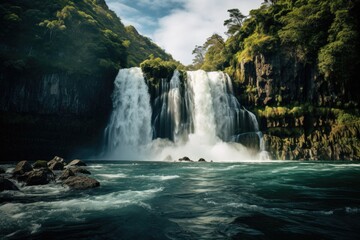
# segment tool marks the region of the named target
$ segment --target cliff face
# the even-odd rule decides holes
[[[260,54],[255,56],[252,61],[238,63],[234,77],[239,80],[237,86],[241,102],[248,106],[253,106],[252,110],[257,114],[264,136],[267,149],[274,159],[309,160],[360,160],[360,154],[360,122],[358,117],[358,99],[352,92],[357,85],[350,85],[345,82],[337,81],[325,81],[323,77],[318,71],[316,65],[304,64],[285,54],[278,53],[266,56]]]
[[[129,31],[115,14],[107,6],[104,0],[88,1],[49,0],[44,2],[39,0],[29,1],[16,0],[0,2],[0,24],[3,28],[0,32],[0,151],[3,160],[38,159],[49,159],[56,155],[67,157],[88,157],[101,151],[102,135],[112,109],[111,95],[113,90],[113,83],[119,69],[139,64],[151,54],[171,59],[171,57],[147,38]]]
[[[72,75],[64,73],[43,74],[36,77],[19,76],[15,78],[5,77],[0,79],[0,87],[3,91],[0,98],[0,141],[2,146],[1,151],[6,160],[19,159],[34,159],[38,158],[49,159],[55,154],[63,156],[74,156],[78,154],[89,156],[100,150],[100,145],[104,128],[107,122],[112,105],[110,97],[113,89],[113,81],[111,77],[105,79],[88,76]]]

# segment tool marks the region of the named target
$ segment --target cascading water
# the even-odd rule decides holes
[[[176,70],[171,80],[161,79],[151,101],[145,81],[140,68],[121,69],[115,81],[115,88],[113,96],[114,110],[109,124],[106,130],[108,145],[107,154],[115,159],[140,159],[145,157],[150,160],[176,160],[184,155],[196,160],[201,157],[212,161],[240,161],[246,159],[254,159],[254,151],[242,145],[246,145],[255,148],[254,144],[245,144],[254,140],[251,136],[255,135],[257,148],[263,151],[262,137],[255,115],[243,108],[234,96],[231,80],[228,75],[221,72],[205,72],[201,70],[187,72],[185,80],[180,80],[180,73]]]
[[[114,84],[114,91],[112,96],[113,104],[113,111],[108,125],[105,131],[106,140],[107,142],[106,147],[107,157],[116,159],[120,158],[131,159],[135,159],[139,157],[138,147],[147,144],[151,141],[151,116],[150,97],[148,92],[148,88],[144,80],[142,72],[140,68],[132,68],[130,69],[121,69],[116,78]]]

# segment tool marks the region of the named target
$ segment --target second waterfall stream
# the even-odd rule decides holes
[[[109,123],[105,130],[105,150],[104,155],[105,159],[122,160],[134,160],[173,161],[185,156],[197,161],[201,157],[208,161],[227,162],[253,160],[265,158],[262,136],[255,115],[241,106],[234,95],[231,80],[228,75],[222,72],[188,71],[183,78],[176,69],[171,79],[159,79],[157,84],[149,86],[146,81],[140,68],[120,69],[114,83],[114,91],[112,96],[113,110]]]

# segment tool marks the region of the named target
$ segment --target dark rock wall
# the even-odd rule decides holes
[[[0,75],[0,134],[1,154],[5,160],[36,159],[47,159],[55,154],[68,157],[80,155],[88,157],[100,151],[103,137],[103,131],[107,123],[112,107],[111,96],[114,76],[104,74],[103,77],[74,75],[70,75],[62,73],[34,76],[23,75],[9,76]]]

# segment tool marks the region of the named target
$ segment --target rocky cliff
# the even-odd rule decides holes
[[[264,133],[266,147],[274,159],[309,160],[360,160],[360,136],[359,99],[355,93],[359,83],[349,83],[338,81],[326,81],[314,64],[305,64],[286,54],[279,53],[266,56],[260,54],[255,56],[252,60],[242,61],[238,63],[234,77],[237,81],[237,88],[242,103],[251,107],[258,117],[261,129]]]
[[[147,38],[138,34],[133,27],[125,27],[117,16],[107,6],[104,0],[71,1],[67,0],[31,1],[15,0],[0,3],[0,24],[2,28],[0,34],[0,152],[3,160],[40,159],[50,159],[54,154],[66,157],[89,156],[100,151],[104,129],[112,109],[111,96],[115,77],[120,68],[138,65],[151,54],[166,59],[172,58]]]

